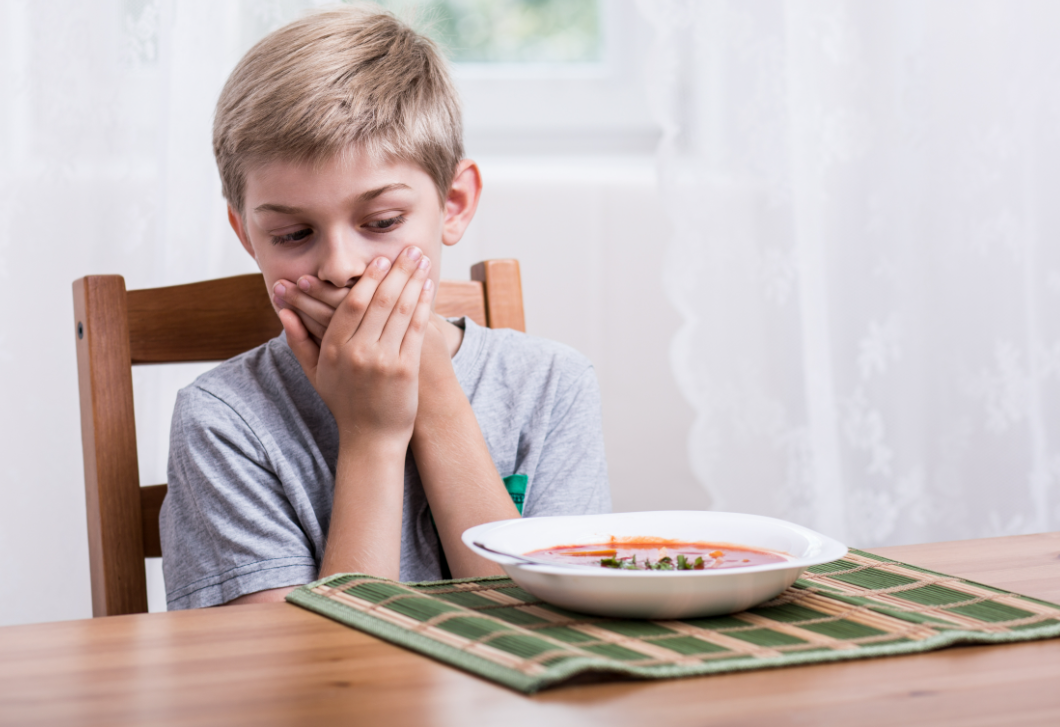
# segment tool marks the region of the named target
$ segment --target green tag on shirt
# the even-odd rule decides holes
[[[528,482],[528,477],[524,474],[514,474],[503,478],[504,483],[507,491],[521,516]]]

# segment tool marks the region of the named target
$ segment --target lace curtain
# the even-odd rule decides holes
[[[671,362],[684,395],[697,411],[688,446],[694,472],[717,508],[789,518],[859,546],[1039,532],[1060,527],[1060,192],[1060,5],[1048,2],[903,0],[883,3],[839,1],[642,0],[639,7],[655,34],[648,93],[665,135],[658,154],[663,199],[675,231],[666,250],[667,289],[684,322],[670,349]]]

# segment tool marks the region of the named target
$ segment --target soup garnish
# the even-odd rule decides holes
[[[613,569],[671,571],[706,570],[751,566],[787,561],[785,556],[774,552],[727,544],[673,541],[654,538],[631,538],[627,539],[613,539],[609,542],[579,545],[559,546],[533,551],[525,555],[538,559],[560,563],[591,565]]]

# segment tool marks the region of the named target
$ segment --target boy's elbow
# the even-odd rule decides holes
[[[288,594],[296,588],[295,586],[277,588],[265,590],[243,595],[225,603],[226,606],[233,605],[240,605],[256,603],[283,602]]]

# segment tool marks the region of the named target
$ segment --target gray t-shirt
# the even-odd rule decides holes
[[[168,492],[160,518],[168,608],[172,610],[217,605],[256,591],[306,583],[317,578],[327,536],[338,453],[338,431],[332,414],[309,382],[282,336],[224,363],[179,392],[171,426]],[[465,334],[452,366],[470,402],[500,476],[525,475],[528,481],[523,516],[602,513],[611,509],[602,436],[599,391],[592,364],[570,347],[506,329],[486,329],[464,319]],[[400,574],[405,582],[442,578],[441,547],[411,453],[406,459]]]

